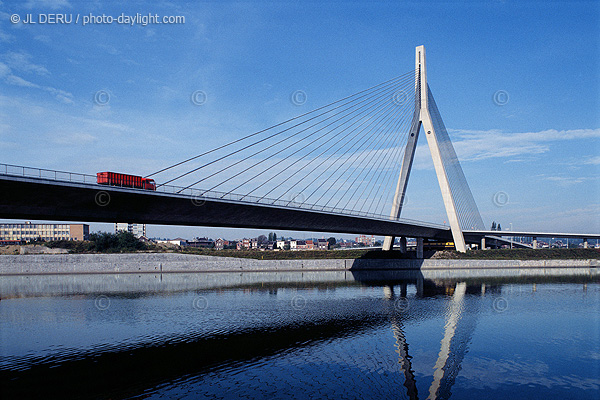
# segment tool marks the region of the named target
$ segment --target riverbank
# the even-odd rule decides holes
[[[140,253],[136,254],[50,254],[28,255],[0,255],[0,275],[57,274],[129,273],[218,272],[285,271],[332,271],[355,270],[433,270],[456,269],[490,269],[551,268],[600,268],[600,259],[573,259],[557,260],[553,259],[535,260],[488,260],[466,259],[373,259],[365,258],[273,260],[266,260],[171,253]]]
[[[168,248],[160,247],[152,249],[139,251],[119,251],[115,249],[100,252],[83,250],[82,242],[65,242],[73,246],[67,248],[57,247],[50,243],[46,245],[32,244],[22,245],[0,246],[0,255],[68,254],[91,255],[120,254],[174,254],[262,260],[309,260],[332,259],[408,259],[417,260],[416,251],[410,251],[403,253],[397,250],[384,252],[379,249],[373,249],[355,248],[347,250],[273,251],[249,250],[192,248],[184,247]],[[506,249],[484,250],[470,250],[465,253],[461,253],[453,250],[424,251],[424,259],[485,260],[575,260],[600,259],[600,249],[584,248],[553,248],[549,249]]]

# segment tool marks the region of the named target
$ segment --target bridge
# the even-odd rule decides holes
[[[414,70],[324,106],[168,166],[146,176],[157,181],[156,191],[110,185],[99,185],[93,175],[4,164],[0,164],[0,218],[98,222],[116,222],[127,221],[151,224],[251,228],[381,235],[386,237],[382,249],[390,250],[399,236],[401,250],[406,250],[406,237],[417,238],[417,253],[422,256],[423,242],[428,239],[453,243],[458,251],[465,252],[468,244],[476,244],[485,248],[485,239],[527,247],[507,240],[507,236],[600,238],[600,234],[584,234],[488,231],[485,227],[427,81],[424,45],[416,48]],[[427,139],[448,219],[448,226],[400,218],[419,135],[422,130]]]

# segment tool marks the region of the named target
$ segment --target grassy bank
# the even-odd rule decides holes
[[[404,254],[397,251],[384,252],[379,250],[333,250],[295,251],[269,251],[247,250],[243,251],[231,250],[191,249],[185,249],[181,253],[243,258],[264,259],[391,259],[416,259],[416,252],[408,252]],[[454,251],[437,251],[425,252],[425,258],[440,259],[522,260],[567,259],[600,259],[600,249],[501,249],[497,250],[478,250],[461,253]]]
[[[388,251],[359,249],[345,250],[278,251],[240,250],[227,249],[223,250],[196,248],[167,248],[142,244],[138,242],[130,241],[128,237],[119,237],[120,240],[99,236],[96,241],[74,242],[51,242],[42,244],[54,248],[64,248],[73,254],[139,253],[174,253],[213,256],[271,260],[304,259],[417,259],[414,251],[403,254],[398,251]],[[600,249],[500,249],[496,250],[476,250],[463,253],[448,250],[440,251],[429,251],[424,253],[425,258],[436,259],[466,259],[499,260],[592,259],[600,259]],[[0,254],[18,254],[18,246],[0,246]]]
[[[600,249],[509,249],[499,249],[495,250],[476,250],[465,253],[461,253],[454,251],[445,251],[437,252],[433,258],[448,259],[471,259],[494,260],[522,260],[567,259],[600,259]]]
[[[221,250],[194,248],[185,248],[179,252],[186,254],[192,254],[213,256],[257,259],[274,260],[301,259],[351,259],[364,257],[370,251],[361,249],[339,251],[333,250],[288,251],[271,251],[249,250],[231,250],[227,249]]]

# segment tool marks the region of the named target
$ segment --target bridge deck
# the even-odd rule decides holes
[[[439,240],[452,240],[449,227],[406,220],[394,221],[312,210],[206,197],[200,198],[188,195],[99,185],[94,183],[59,181],[51,179],[0,174],[0,218],[98,222],[130,222],[165,225],[205,226],[288,230],[341,233],[405,236],[431,238]]]

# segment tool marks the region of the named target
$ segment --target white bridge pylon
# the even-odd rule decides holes
[[[466,245],[462,229],[484,229],[483,222],[480,215],[459,163],[432,96],[427,81],[424,46],[417,46],[416,50],[415,73],[415,110],[406,147],[390,215],[390,219],[398,219],[401,213],[420,129],[424,129],[444,203],[456,250],[462,252],[466,252]],[[395,239],[392,235],[384,239],[383,250],[391,250]]]

